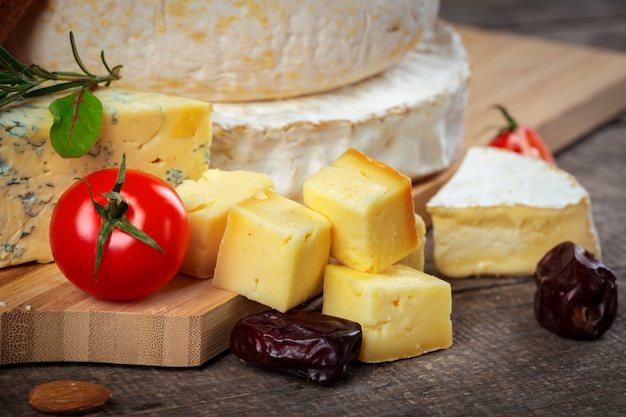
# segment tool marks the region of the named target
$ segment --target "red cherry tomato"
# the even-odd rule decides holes
[[[125,217],[129,222],[152,238],[164,252],[159,250],[119,229],[114,229],[105,245],[100,264],[94,277],[97,241],[103,221],[92,203],[89,186],[82,181],[77,181],[62,194],[52,213],[50,228],[50,242],[53,256],[59,268],[65,277],[85,292],[104,299],[121,300],[134,300],[148,295],[159,289],[175,276],[185,257],[189,244],[190,231],[188,218],[183,203],[173,188],[158,177],[137,170],[128,170],[120,194],[129,205]],[[87,175],[84,179],[92,188],[94,201],[107,206],[108,199],[100,195],[113,189],[118,173],[118,169],[105,169]]]
[[[553,164],[555,163],[553,155],[539,134],[534,130],[528,127],[519,125],[510,115],[504,107],[500,106],[496,106],[507,120],[508,124],[500,130],[498,135],[489,144],[489,146],[500,148],[535,158],[542,159],[547,162]]]

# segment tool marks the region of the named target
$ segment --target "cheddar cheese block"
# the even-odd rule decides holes
[[[322,169],[307,180],[303,187],[303,197],[306,205],[329,219],[332,225],[331,255],[342,263],[360,271],[371,272],[379,272],[397,262],[417,249],[420,244],[417,227],[410,179],[382,162],[370,158],[356,149],[349,149],[328,166]]]
[[[587,191],[568,173],[546,162],[507,151],[490,147],[474,147],[469,149],[458,170],[445,186],[427,203],[427,209],[432,218],[435,263],[438,270],[446,276],[456,278],[485,275],[522,274],[528,275],[533,273],[538,262],[545,253],[557,244],[569,239],[600,257],[600,246],[593,220],[590,200]]]
[[[372,274],[356,271],[346,266],[329,264],[325,269],[322,313],[351,320],[357,322],[362,326],[363,340],[359,359],[363,362],[382,362],[418,356],[425,353],[450,347],[453,341],[451,316],[452,306],[451,286],[448,282],[404,265],[394,265],[380,273]]]
[[[100,67],[100,51],[104,50],[109,64],[124,64],[123,76],[118,85],[122,87],[177,95],[211,101],[243,101],[273,99],[325,91],[361,80],[391,67],[404,57],[430,29],[438,13],[439,0],[401,0],[385,1],[339,0],[248,0],[194,1],[172,0],[136,0],[123,5],[103,0],[35,0],[28,12],[7,40],[6,47],[24,62],[37,63],[51,70],[66,70],[73,61],[67,34],[72,29],[84,63],[94,71]]]
[[[272,178],[279,193],[297,201],[301,200],[301,187],[306,179],[350,148],[355,148],[393,167],[414,180],[418,180],[448,167],[459,155],[464,133],[469,73],[469,60],[460,38],[451,26],[439,21],[431,37],[415,48],[399,63],[383,73],[358,83],[328,92],[294,99],[244,103],[215,103],[212,157],[212,167],[227,170],[240,169],[267,173]]]
[[[219,247],[224,231],[229,210],[234,204],[251,196],[257,192],[270,190],[274,187],[271,179],[265,174],[243,171],[224,171],[216,169],[208,169],[198,180],[185,180],[176,189],[184,204],[189,218],[191,232],[189,249],[180,271],[195,278],[208,278],[213,275]]]
[[[52,260],[48,237],[50,216],[56,200],[74,180],[96,170],[119,165],[125,152],[127,168],[143,170],[165,179],[173,186],[188,178],[197,179],[208,168],[211,140],[211,105],[205,102],[157,94],[101,87],[95,93],[103,105],[103,124],[100,137],[91,151],[82,157],[74,159],[63,159],[53,149],[49,140],[49,132],[53,118],[47,107],[56,96],[46,96],[17,102],[0,111],[0,244],[0,268],[32,261],[47,262]]]
[[[215,287],[231,291],[280,311],[285,312],[307,300],[320,289],[325,266],[329,260],[330,240],[330,223],[325,217],[302,205],[270,191],[259,191],[251,197],[232,206],[229,213],[223,237],[219,248],[213,282]]]

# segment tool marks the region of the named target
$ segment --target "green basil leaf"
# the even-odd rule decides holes
[[[55,100],[50,105],[50,111],[54,118],[53,124],[50,130],[50,139],[53,147],[58,154],[66,158],[73,158],[82,156],[90,150],[97,140],[101,131],[103,114],[102,105],[98,98],[85,88]]]

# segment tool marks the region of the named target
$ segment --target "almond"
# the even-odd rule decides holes
[[[37,386],[30,391],[29,398],[29,403],[36,410],[44,413],[55,414],[84,414],[95,410],[103,405],[111,399],[111,393],[107,388],[95,383],[82,381],[64,380],[57,380]]]

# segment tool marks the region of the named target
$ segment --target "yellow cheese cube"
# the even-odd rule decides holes
[[[356,321],[362,326],[363,340],[359,359],[363,362],[381,362],[417,356],[429,352],[452,346],[451,299],[450,283],[404,265],[393,265],[381,273],[373,274],[356,271],[346,266],[329,264],[326,268],[324,282],[323,313]]]
[[[269,176],[265,174],[245,171],[224,171],[217,169],[209,169],[197,180],[186,180],[175,189],[183,201],[189,218],[191,231],[190,246],[185,260],[181,268],[182,273],[199,278],[207,278],[213,276],[219,245],[225,229],[228,212],[232,205],[249,197],[258,191],[271,190],[274,185]]]
[[[282,312],[285,312],[305,301],[320,289],[325,266],[329,260],[331,223],[321,215],[300,204],[271,191],[257,193],[253,196],[233,206],[229,213],[223,238],[219,248],[213,283],[215,287],[232,291]]]
[[[426,227],[425,223],[423,219],[420,215],[416,213],[415,217],[417,228],[419,243],[419,245],[417,249],[398,262],[400,264],[406,265],[418,270],[423,271],[425,262],[425,257],[424,253],[426,241]]]
[[[411,180],[394,169],[379,161],[374,160],[354,149],[349,149],[329,166],[322,169],[312,176],[303,184],[303,198],[306,205],[327,217],[332,225],[331,255],[342,263],[360,271],[369,272],[379,272],[400,260],[419,247],[419,243],[413,199],[411,193]]]

